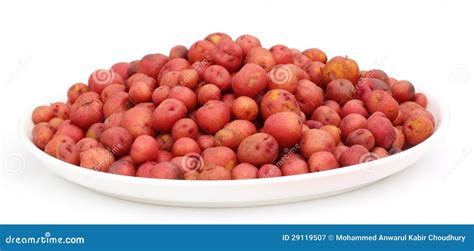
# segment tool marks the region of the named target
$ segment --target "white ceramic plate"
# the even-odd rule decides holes
[[[333,170],[301,175],[263,179],[220,181],[165,180],[120,176],[81,168],[59,160],[50,156],[39,149],[33,144],[31,134],[33,126],[31,116],[34,106],[24,114],[19,124],[19,133],[24,146],[45,166],[58,175],[70,181],[104,194],[123,199],[154,204],[189,207],[241,207],[278,204],[315,199],[342,193],[362,187],[383,179],[408,167],[429,151],[431,146],[435,144],[447,127],[448,113],[446,106],[437,98],[428,95],[429,102],[428,109],[435,116],[436,126],[434,134],[422,143],[406,151],[379,160]]]

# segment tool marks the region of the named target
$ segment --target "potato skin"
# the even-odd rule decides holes
[[[370,154],[368,150],[363,146],[359,145],[354,145],[342,153],[339,159],[339,163],[342,167],[359,164],[367,161],[366,159],[368,158]]]
[[[149,161],[155,159],[158,152],[160,150],[157,141],[152,136],[148,135],[140,135],[134,140],[130,150],[130,156],[134,163],[138,164],[139,165],[147,161]]]
[[[283,176],[297,175],[302,174],[309,173],[309,168],[307,163],[304,159],[294,158],[290,158],[282,163],[281,168],[280,167]]]
[[[275,60],[272,53],[268,50],[264,48],[260,47],[255,47],[251,49],[247,52],[247,53],[244,60],[244,64],[248,64],[251,63],[256,64],[263,68],[266,72],[270,71],[276,64]]]
[[[373,90],[368,97],[365,103],[368,110],[371,114],[378,111],[384,113],[392,122],[397,118],[399,111],[399,104],[391,95],[386,92],[382,90]]]
[[[93,124],[99,122],[103,119],[103,115],[102,111],[103,105],[99,97],[90,98],[87,92],[78,97],[76,101],[71,107],[70,113],[69,115],[70,119],[73,124],[78,126],[83,129],[87,129]]]
[[[274,89],[282,89],[287,91],[291,93],[295,93],[298,83],[298,78],[295,72],[286,64],[281,64],[279,65],[275,65],[268,73],[267,84],[267,88],[271,90]]]
[[[139,61],[138,66],[137,72],[145,74],[150,77],[156,79],[163,66],[168,62],[168,58],[165,56],[161,54],[157,53],[158,54],[150,54],[146,55]]]
[[[324,125],[330,125],[339,126],[341,119],[338,113],[333,109],[327,106],[322,105],[315,109],[311,117],[312,120],[315,120],[320,122]]]
[[[202,180],[231,180],[232,178],[230,170],[224,167],[216,165],[204,165],[202,169],[197,176],[197,179]]]
[[[234,100],[231,107],[233,116],[237,119],[249,120],[250,121],[254,120],[258,117],[259,110],[257,102],[251,98],[246,96],[240,96]]]
[[[275,60],[276,65],[281,64],[292,64],[293,62],[293,55],[290,49],[287,47],[283,45],[279,44],[280,45],[275,45],[270,48],[269,50],[272,54]]]
[[[279,177],[283,176],[283,175],[280,169],[276,166],[272,164],[265,164],[259,168],[257,175],[258,178],[266,178]]]
[[[326,86],[330,82],[335,79],[346,79],[352,82],[354,85],[357,84],[359,77],[359,68],[356,62],[351,59],[346,57],[336,56],[329,60],[325,65],[323,69],[322,78],[321,80],[322,86]]]
[[[43,150],[44,150],[46,146],[53,137],[55,135],[53,130],[49,123],[45,122],[41,122],[37,124],[33,127],[32,134],[32,139],[34,144],[39,148]]]
[[[46,145],[44,149],[44,151],[48,154],[53,157],[56,157],[57,151],[59,145],[65,143],[75,144],[74,140],[68,136],[64,135],[57,135],[59,136],[54,136]]]
[[[233,72],[237,71],[240,67],[242,62],[243,56],[242,49],[234,42],[230,39],[225,39],[220,41],[217,45],[215,49],[211,54],[212,60],[215,64],[220,65],[227,69],[229,72]]]
[[[256,64],[252,63],[247,63],[233,76],[231,81],[232,89],[237,96],[242,96],[255,97],[265,89],[267,82],[267,73],[264,68]]]
[[[343,106],[346,102],[353,99],[355,94],[355,88],[354,86],[349,80],[345,79],[335,79],[328,83],[326,90],[326,96],[328,99],[336,101],[339,105]]]
[[[260,105],[260,111],[263,119],[267,119],[271,115],[278,112],[290,111],[295,113],[300,114],[300,110],[299,105],[294,95],[287,91],[282,89],[275,89],[273,90],[269,90],[262,98]]]
[[[127,155],[129,153],[133,140],[132,134],[125,129],[121,127],[112,127],[107,129],[101,134],[100,138],[100,142],[104,145],[106,149],[113,153],[114,155],[119,157]]]
[[[324,64],[327,62],[327,57],[325,53],[321,50],[316,48],[311,48],[303,51],[302,54],[309,58],[311,61],[316,62],[320,62]]]
[[[238,148],[237,153],[238,160],[242,163],[248,163],[257,166],[273,163],[276,159],[278,155],[278,143],[274,137],[268,134],[264,133],[257,133],[244,139],[241,143]]]
[[[402,102],[413,100],[415,96],[415,89],[412,83],[408,81],[404,80],[397,82],[390,86],[392,95],[395,100],[399,103],[404,103]]]
[[[339,165],[333,153],[325,151],[320,151],[314,153],[309,157],[308,162],[310,172],[316,172],[329,170],[334,169],[339,167]]]
[[[68,101],[70,101],[71,104],[73,104],[77,98],[78,97],[82,94],[89,91],[89,86],[83,83],[77,83],[75,84],[74,84],[69,88],[67,93]]]
[[[295,93],[295,97],[298,102],[300,109],[307,115],[312,114],[317,107],[321,106],[324,100],[324,91],[314,83],[305,79],[303,79],[298,82]]]
[[[434,131],[434,125],[431,120],[426,117],[422,116],[417,116],[415,115],[410,117],[404,122],[403,127],[403,133],[405,136],[406,142],[410,145],[416,145],[422,142],[432,135]]]
[[[225,91],[229,89],[230,89],[231,83],[231,78],[230,74],[228,70],[222,66],[218,65],[213,65],[209,67],[204,71],[204,81],[209,84],[212,84],[218,87],[221,91]]]
[[[251,35],[246,34],[241,36],[236,39],[235,43],[241,47],[243,56],[245,57],[249,51],[253,48],[257,47],[261,47],[261,43],[259,39]]]
[[[108,168],[112,165],[114,161],[114,157],[113,154],[104,148],[100,147],[94,147],[80,153],[80,166],[85,168],[94,170],[98,171],[107,172]]]
[[[233,168],[231,171],[231,177],[233,180],[242,179],[253,179],[257,178],[258,174],[258,168],[250,164],[246,163],[241,163]]]
[[[187,56],[189,61],[191,64],[197,61],[201,61],[206,60],[210,61],[211,60],[211,56],[216,47],[217,46],[213,43],[209,41],[205,40],[200,40],[195,43],[189,48]]]
[[[181,171],[178,166],[171,162],[164,162],[160,163],[157,163],[153,165],[149,172],[150,176],[150,178],[161,179],[182,179],[183,175]]]
[[[300,142],[300,151],[304,157],[308,158],[314,153],[320,151],[324,151],[333,152],[335,148],[335,143],[333,137],[327,132],[323,130],[319,129],[311,129],[302,134]]]
[[[147,135],[154,136],[155,133],[152,127],[152,111],[145,107],[134,107],[129,110],[125,112],[121,121],[120,126],[128,130],[131,134],[134,139],[141,135]]]
[[[200,154],[201,152],[199,146],[195,140],[187,137],[182,137],[177,139],[174,143],[172,148],[172,152],[174,156],[183,156],[187,154],[194,153]]]
[[[373,135],[369,130],[362,128],[354,131],[347,136],[345,143],[347,146],[360,145],[364,146],[368,151],[372,150],[375,145],[375,139]]]
[[[355,99],[351,100],[349,100],[349,101],[345,103],[341,109],[341,117],[343,118],[350,114],[355,113],[359,114],[366,118],[370,117],[369,116],[368,112],[364,105],[364,104],[361,100]]]
[[[372,116],[366,121],[365,128],[367,129],[372,133],[375,139],[376,146],[380,146],[386,149],[390,148],[395,140],[396,133],[394,128],[391,122],[386,117],[382,116]]]
[[[131,161],[125,160],[117,160],[111,165],[107,171],[108,173],[120,175],[129,176],[136,176],[136,169],[134,165]]]
[[[179,100],[171,98],[168,98],[161,103],[153,112],[152,117],[152,125],[155,130],[162,132],[169,132],[176,121],[185,117],[187,112],[187,109],[183,102]]]
[[[237,164],[237,156],[235,152],[231,149],[227,147],[222,146],[218,146],[214,147],[211,147],[204,150],[201,155],[205,165],[214,165],[221,166],[225,168],[230,170],[236,166]]]
[[[205,103],[202,107],[197,110],[196,117],[197,122],[201,129],[210,134],[214,134],[221,129],[230,121],[231,117],[231,112],[227,105],[221,101],[216,100],[212,100]]]
[[[278,112],[280,113],[275,113],[268,117],[265,121],[263,131],[273,136],[277,140],[279,147],[291,147],[298,143],[301,137],[302,133],[302,124],[301,120],[298,115],[293,112]]]

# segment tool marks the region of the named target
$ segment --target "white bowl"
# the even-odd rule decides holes
[[[428,96],[429,101],[428,110],[432,112],[435,118],[436,126],[434,134],[422,143],[403,152],[378,160],[347,167],[321,172],[292,176],[263,179],[220,181],[205,181],[167,180],[120,176],[86,169],[66,163],[50,156],[42,151],[33,144],[31,134],[33,123],[31,119],[31,114],[35,106],[26,112],[19,123],[19,132],[21,140],[26,148],[30,152],[49,169],[65,179],[104,194],[123,199],[154,204],[189,207],[241,207],[267,205],[301,201],[325,197],[350,191],[376,182],[408,167],[429,151],[446,129],[448,118],[448,111],[445,105],[438,99],[432,96]]]

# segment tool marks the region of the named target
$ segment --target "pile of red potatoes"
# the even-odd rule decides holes
[[[80,167],[113,174],[162,179],[219,180],[266,178],[302,174],[340,168],[389,156],[423,142],[434,132],[435,123],[432,114],[426,110],[427,99],[424,94],[415,92],[414,86],[407,80],[398,81],[379,69],[360,71],[357,62],[347,57],[336,56],[329,60],[321,49],[312,48],[301,51],[278,44],[268,49],[262,47],[258,37],[243,35],[234,40],[225,33],[213,33],[192,45],[189,49],[181,45],[174,46],[167,55],[157,53],[146,55],[140,60],[117,63],[109,69],[97,70],[90,75],[87,83],[74,83],[67,92],[68,101],[37,107],[31,115],[35,125],[32,134],[34,144],[51,156]]]

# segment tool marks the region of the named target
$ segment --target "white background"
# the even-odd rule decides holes
[[[320,1],[188,1],[42,1],[0,1],[0,83],[1,131],[2,139],[0,181],[0,223],[470,223],[474,223],[473,190],[473,97],[473,50],[474,42],[472,38],[473,8],[469,1]],[[406,170],[368,187],[353,192],[314,201],[267,207],[228,209],[203,209],[166,207],[136,203],[107,197],[61,179],[50,172],[21,147],[17,135],[17,120],[33,102],[43,100],[47,102],[60,94],[65,96],[67,88],[75,82],[86,81],[90,73],[97,68],[108,68],[115,62],[139,59],[145,54],[159,52],[167,53],[174,44],[189,45],[214,31],[223,31],[234,37],[247,33],[258,36],[266,47],[279,43],[302,49],[313,47],[322,48],[329,56],[346,55],[357,60],[361,69],[381,68],[397,79],[408,79],[421,88],[443,98],[449,106],[451,117],[449,128],[442,141],[428,155]]]

